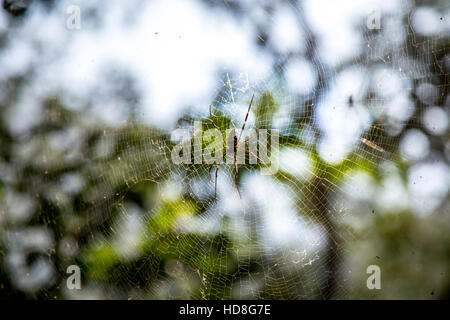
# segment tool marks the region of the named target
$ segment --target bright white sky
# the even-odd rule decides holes
[[[305,35],[299,26],[294,8],[281,4],[270,16],[252,1],[242,1],[247,13],[238,19],[222,10],[214,10],[195,0],[159,1],[95,1],[59,1],[57,9],[48,15],[39,7],[34,8],[22,28],[10,32],[11,46],[0,55],[1,79],[24,72],[34,63],[39,63],[26,94],[20,98],[9,123],[13,132],[19,133],[33,125],[40,117],[38,97],[62,93],[65,104],[77,110],[90,101],[93,106],[92,114],[107,123],[120,124],[125,120],[126,104],[106,95],[113,84],[104,78],[105,66],[128,71],[136,80],[141,98],[137,116],[140,121],[166,129],[171,128],[182,110],[190,106],[194,112],[207,114],[210,101],[221,86],[220,77],[225,71],[246,74],[253,85],[264,88],[273,78],[274,57],[257,48],[255,22],[270,25],[269,44],[282,56],[294,50],[304,54],[306,48]],[[379,91],[385,98],[379,109],[390,117],[405,121],[412,115],[408,94],[412,84],[401,72],[387,69],[381,61],[378,69],[350,68],[338,73],[332,72],[329,91],[317,106],[319,127],[324,131],[324,137],[319,144],[319,153],[327,162],[339,162],[355,147],[362,132],[370,127],[373,117],[359,102],[367,88],[368,73],[373,76]],[[368,5],[356,0],[337,1],[308,0],[303,3],[304,14],[313,31],[318,35],[319,52],[323,61],[331,70],[342,62],[351,61],[365,49],[360,27],[375,9],[386,18],[386,23],[397,42],[401,42],[406,35],[402,25],[395,22],[395,18],[410,1],[373,1]],[[317,76],[315,69],[300,55],[285,66],[286,87],[289,92],[305,94],[311,91]],[[439,14],[433,9],[419,9],[411,21],[420,34],[439,34],[449,30],[448,22],[428,24],[423,22]],[[404,155],[412,159],[426,149],[428,140],[416,132],[411,132],[403,148]],[[435,126],[427,126],[430,131],[444,132],[449,124],[446,115],[430,106],[424,117]],[[284,243],[277,236],[290,234],[302,221],[292,223],[268,223],[268,232],[277,243]],[[78,4],[81,9],[81,30],[66,29],[67,10],[68,4]],[[308,157],[302,154],[293,156],[303,159],[292,171],[299,176],[310,176]],[[387,182],[386,190],[395,190],[401,188],[401,181],[393,178]],[[6,28],[6,17],[4,11],[0,9],[0,32]],[[281,221],[293,218],[289,203],[283,203],[286,215]],[[99,18],[89,19],[89,8],[99,7]],[[254,190],[259,190],[260,194],[284,192],[280,190],[270,192],[256,183]],[[440,169],[434,168],[432,174],[435,179],[442,179],[437,170],[449,171],[445,166]],[[355,107],[350,110],[346,104],[351,94],[355,100]],[[442,182],[439,191],[429,191],[444,194],[449,183]],[[426,165],[410,171],[412,177],[426,169]],[[439,114],[445,119],[435,122],[432,114]],[[386,195],[380,197],[387,201],[399,201]],[[254,177],[248,177],[248,186],[255,182]],[[285,160],[281,165],[289,168],[290,162]],[[273,208],[267,214],[284,211]],[[420,185],[416,184],[412,189],[416,193]],[[287,105],[288,110],[294,110],[295,105]],[[294,155],[288,149],[286,156]]]

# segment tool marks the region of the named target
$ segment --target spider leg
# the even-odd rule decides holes
[[[214,166],[214,164],[213,164],[209,167],[208,174],[211,175],[211,170]]]
[[[212,124],[214,129],[218,131],[221,135],[224,145],[226,146],[227,143],[226,142],[222,135],[221,131],[217,128],[213,120],[212,116],[211,105],[209,106],[210,120]]]
[[[217,189],[217,185],[218,171],[220,167],[220,163],[216,163],[218,164],[214,164],[210,165],[208,172],[209,172],[209,173],[211,179],[211,169],[216,165],[215,175],[215,179],[214,184],[215,182],[215,188],[214,199],[216,200]]]
[[[209,168],[208,172],[209,174],[211,173],[211,169],[217,164],[218,164],[217,160],[218,161],[220,157],[217,157],[212,160],[216,162],[214,163],[212,163]]]
[[[226,146],[227,146],[226,140],[223,137],[220,130],[217,128],[214,122],[212,115],[211,105],[209,106],[210,120],[214,129],[219,132],[222,138],[225,147]],[[217,185],[218,171],[220,167],[220,163],[217,163],[215,173],[215,179],[214,196],[214,200],[216,200],[217,196]],[[211,165],[209,169],[209,173],[210,173],[212,168],[214,165]]]
[[[240,198],[242,199],[239,187],[238,180],[238,170],[237,161],[236,158],[234,162],[235,174],[235,185],[238,192]]]
[[[251,140],[257,137],[259,135],[257,134],[254,135],[244,140],[240,145],[243,144],[245,144]]]
[[[238,173],[237,158],[237,154],[238,144],[240,140],[246,124],[249,114],[253,102],[254,96],[254,94],[253,94],[250,101],[247,113],[246,114],[242,128],[238,138],[234,140],[234,158],[235,178],[235,185],[238,192],[240,198],[242,199],[242,198],[239,187],[238,180]]]
[[[254,98],[254,94],[253,93],[251,100],[249,104],[248,110],[246,115],[245,118],[241,131],[239,136],[238,141],[239,142],[243,132],[245,128],[245,127],[249,114],[252,104]]]

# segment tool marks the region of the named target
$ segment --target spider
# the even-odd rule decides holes
[[[241,144],[239,144],[243,131],[244,131],[249,114],[254,98],[254,94],[253,94],[250,101],[249,105],[242,128],[238,137],[234,133],[233,142],[234,169],[235,177],[234,175],[235,185],[237,190],[240,198],[242,198],[241,195],[238,183],[238,169],[237,156],[237,152]],[[220,167],[220,161],[216,165],[215,176],[214,199],[216,199],[217,195],[217,181],[218,171]],[[220,132],[213,120],[211,109],[211,105],[209,106],[210,116],[210,120],[212,124],[214,129]],[[249,154],[260,160],[255,154],[248,150],[244,150]],[[222,138],[225,148],[227,147],[227,143],[223,137]],[[250,137],[243,142],[245,147],[245,143],[249,141],[249,140],[254,137]],[[209,173],[211,173],[211,169],[213,168],[214,164],[209,167]]]

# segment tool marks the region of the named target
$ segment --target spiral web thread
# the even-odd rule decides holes
[[[251,95],[255,92],[255,101],[246,130],[258,127],[276,128],[280,130],[281,155],[295,154],[299,150],[312,164],[304,170],[304,162],[291,162],[287,169],[282,166],[276,175],[262,177],[259,172],[260,166],[239,164],[242,199],[238,196],[234,182],[233,165],[221,165],[218,177],[218,198],[214,199],[214,167],[209,175],[209,164],[176,165],[171,160],[171,151],[175,142],[170,142],[170,132],[162,132],[131,124],[129,130],[105,131],[102,143],[119,145],[116,158],[94,158],[88,171],[103,199],[91,202],[91,219],[93,230],[98,229],[104,238],[101,245],[117,249],[118,229],[104,230],[101,222],[110,219],[120,222],[133,214],[129,204],[129,192],[144,182],[154,184],[158,191],[151,210],[142,210],[138,220],[144,226],[126,250],[137,251],[131,256],[125,253],[118,254],[123,262],[118,267],[125,280],[117,281],[116,285],[125,287],[129,298],[275,298],[309,298],[346,297],[345,270],[341,268],[340,259],[345,250],[345,243],[351,235],[338,225],[345,208],[333,195],[351,186],[350,170],[372,170],[382,162],[390,162],[396,165],[400,160],[396,154],[400,137],[392,128],[407,124],[393,122],[385,115],[391,101],[380,95],[369,95],[378,84],[371,75],[374,68],[381,68],[396,74],[405,84],[402,91],[413,92],[413,80],[425,81],[435,69],[445,78],[449,74],[442,68],[443,48],[435,49],[437,41],[409,42],[406,47],[390,46],[383,34],[365,35],[366,49],[363,56],[353,60],[351,64],[362,70],[365,76],[361,91],[333,103],[336,107],[352,112],[361,107],[371,115],[367,127],[358,134],[352,147],[338,164],[328,164],[317,154],[317,144],[324,135],[316,120],[316,107],[338,76],[339,69],[326,74],[326,80],[307,95],[296,95],[283,89],[283,82],[279,79],[252,83],[244,71],[234,75],[230,72],[219,76],[216,96],[212,101],[215,121],[220,130],[241,127]],[[267,215],[271,215],[271,224],[292,224],[299,228],[292,241],[277,245],[264,237],[271,234],[265,221]],[[193,113],[179,119],[178,126],[193,131],[193,120],[209,121],[209,110],[206,104],[202,113]],[[136,284],[129,261],[139,261],[139,272],[152,281]],[[295,212],[295,216],[272,215],[275,209]],[[415,110],[409,122],[418,120],[422,110]],[[267,192],[260,195],[256,184],[263,184]],[[412,61],[407,54],[407,50],[415,50]],[[116,283],[99,278],[108,287]],[[326,68],[320,63],[313,66],[318,70]],[[231,124],[225,129],[225,119],[231,120]],[[416,39],[411,30],[407,39]],[[441,89],[448,90],[448,83]]]

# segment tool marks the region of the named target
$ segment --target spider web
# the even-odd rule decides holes
[[[112,247],[123,261],[138,261],[138,272],[145,274],[150,282],[136,285],[133,274],[137,265],[119,264],[119,272],[125,277],[117,284],[127,288],[129,297],[225,299],[238,298],[315,298],[346,297],[345,272],[340,263],[346,243],[353,236],[338,223],[346,210],[335,193],[353,185],[349,175],[352,170],[372,171],[382,163],[396,164],[400,161],[396,154],[399,141],[399,127],[404,126],[407,119],[398,120],[388,115],[392,99],[383,93],[383,75],[396,76],[401,83],[401,90],[407,93],[414,89],[411,79],[425,79],[431,70],[439,68],[442,62],[436,57],[435,41],[413,42],[406,47],[390,46],[387,35],[379,33],[365,33],[366,52],[351,63],[353,70],[363,75],[355,89],[337,99],[330,95],[339,79],[339,71],[322,72],[322,81],[306,95],[285,91],[282,76],[255,82],[244,72],[226,72],[219,76],[216,96],[212,101],[213,117],[219,130],[241,128],[251,94],[256,96],[246,129],[275,128],[280,132],[279,172],[272,176],[260,175],[261,165],[239,164],[239,176],[242,198],[237,195],[232,165],[223,164],[218,173],[218,198],[214,199],[214,176],[208,164],[175,165],[171,160],[171,151],[176,141],[171,140],[168,132],[152,131],[134,124],[125,132],[105,132],[103,144],[118,143],[117,158],[104,164],[102,159],[96,159],[100,164],[91,168],[95,183],[105,196],[106,202],[94,203],[92,217],[101,220],[110,219],[112,211],[119,222],[137,219],[145,226],[132,240],[118,237],[118,229],[100,230],[106,241],[93,251]],[[352,140],[340,157],[325,161],[327,155],[318,151],[320,142],[327,138],[327,124],[319,123],[318,112],[333,113],[336,109],[347,114],[342,125],[352,125],[351,121],[362,121],[353,132]],[[137,216],[128,194],[147,181],[158,190],[153,208]],[[198,120],[209,126],[208,106],[201,112],[192,112],[178,120],[178,127],[187,129],[191,134],[190,142],[195,149],[193,121]],[[417,49],[413,61],[406,55],[406,51]],[[317,70],[325,69],[323,64],[312,61]],[[101,270],[91,276],[102,279]],[[285,73],[284,67],[279,67],[278,74]],[[412,109],[410,119],[417,116]],[[201,142],[199,149],[204,150],[205,144]],[[415,35],[410,33],[407,38],[414,39]]]
[[[245,70],[227,70],[217,76],[217,86],[211,102],[214,120],[219,130],[241,129],[252,93],[255,98],[242,140],[254,129],[270,129],[279,131],[280,151],[278,159],[279,171],[273,175],[261,175],[262,164],[239,164],[238,181],[242,198],[238,195],[234,180],[234,166],[224,163],[218,171],[216,200],[214,173],[209,164],[175,164],[170,156],[179,140],[173,139],[169,130],[150,128],[134,120],[123,128],[105,127],[86,166],[84,174],[89,178],[92,191],[82,203],[89,223],[83,227],[88,233],[83,253],[77,262],[83,267],[89,286],[99,288],[109,296],[126,298],[261,299],[276,299],[345,298],[348,292],[348,269],[342,264],[343,256],[350,254],[345,243],[354,240],[351,230],[341,223],[347,211],[341,195],[354,190],[352,178],[355,171],[367,172],[376,176],[381,165],[402,165],[398,149],[403,129],[421,121],[425,105],[409,100],[418,83],[432,81],[434,74],[448,78],[448,43],[442,47],[442,37],[420,39],[406,24],[407,40],[400,45],[391,42],[388,29],[371,32],[362,26],[364,49],[361,54],[342,65],[330,67],[315,56],[306,59],[315,71],[318,79],[313,87],[302,93],[286,88],[287,63],[292,56],[281,56],[272,75],[264,79],[252,79]],[[203,109],[190,110],[177,120],[177,128],[187,129],[192,149],[205,150],[205,143],[195,140],[194,121],[202,121],[204,128],[210,129],[209,108],[206,104]],[[385,84],[391,78],[395,78],[406,100],[398,100]],[[392,105],[406,103],[407,115],[400,117],[392,112]],[[341,82],[349,84],[347,77],[357,80],[348,87],[340,87]],[[305,41],[306,51],[315,48],[312,42]],[[440,90],[447,93],[449,85],[447,80]],[[342,138],[336,134],[343,131]]]

